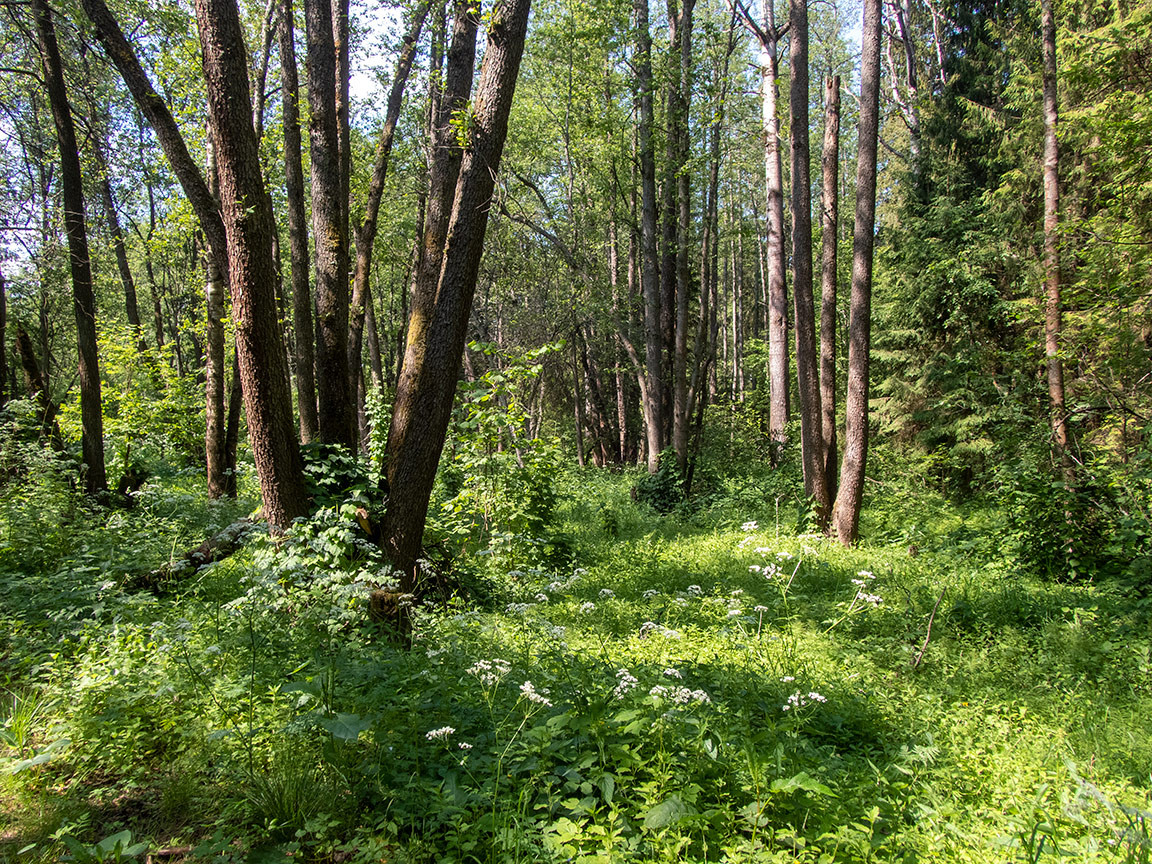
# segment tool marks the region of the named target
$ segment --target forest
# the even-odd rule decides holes
[[[56,862],[933,862],[1152,862],[1152,1],[1138,0],[595,0],[6,0],[0,13],[0,862]]]

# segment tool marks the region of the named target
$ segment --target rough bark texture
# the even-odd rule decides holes
[[[853,256],[850,304],[847,398],[845,406],[846,424],[840,486],[833,514],[833,530],[842,544],[849,546],[856,541],[863,490],[868,442],[870,319],[879,115],[880,64],[882,11],[881,0],[864,0],[862,37],[861,85]]]
[[[823,176],[821,209],[822,221],[822,300],[820,322],[820,382],[822,421],[823,457],[828,500],[835,501],[837,486],[836,370],[837,286],[838,216],[840,78],[837,74],[825,81],[825,118],[822,157],[822,172]]]
[[[359,380],[362,361],[362,341],[367,310],[370,303],[369,283],[378,216],[396,127],[402,106],[404,89],[411,69],[422,27],[431,5],[430,0],[424,0],[417,9],[405,38],[397,63],[388,99],[385,120],[380,132],[363,217],[356,231],[356,255],[350,313],[350,326],[348,342],[348,365],[354,377]],[[374,379],[379,387],[379,369],[374,365]],[[379,364],[379,350],[377,345],[374,363]]]
[[[639,119],[637,133],[637,146],[641,178],[641,219],[640,223],[641,281],[644,312],[645,350],[645,384],[643,398],[647,440],[647,465],[650,473],[656,473],[663,444],[663,426],[664,385],[661,357],[661,297],[657,237],[655,161],[652,142],[653,118],[653,86],[648,0],[636,0],[637,49],[634,59],[636,83],[639,99]]]
[[[98,39],[130,90],[138,107],[149,123],[200,223],[208,243],[227,280],[228,249],[225,231],[219,207],[196,163],[190,155],[177,125],[163,98],[157,94],[113,15],[103,0],[82,0],[82,6],[94,26]]]
[[[309,273],[308,228],[304,194],[301,137],[299,118],[299,88],[295,50],[292,0],[283,0],[279,39],[283,93],[282,104],[286,192],[293,310],[296,387],[300,424],[300,438],[305,443],[311,442],[318,434],[317,400],[315,382],[314,334]]]
[[[77,334],[85,492],[90,495],[106,491],[107,485],[104,457],[100,375],[98,361],[94,293],[86,230],[82,177],[74,126],[66,90],[63,68],[50,11],[45,0],[32,0],[32,10],[35,18],[46,87],[48,91],[56,131],[61,167],[61,186]]]
[[[1059,250],[1059,164],[1057,134],[1058,111],[1057,90],[1056,31],[1052,0],[1042,0],[1043,102],[1044,124],[1043,186],[1044,190],[1044,265],[1046,293],[1045,328],[1045,353],[1054,449],[1068,484],[1073,480],[1072,463],[1068,449],[1069,439],[1062,363],[1059,351],[1062,313]]]
[[[831,505],[824,473],[819,381],[819,366],[817,358],[813,288],[811,225],[809,136],[808,18],[806,0],[790,0],[790,107],[793,241],[793,294],[795,313],[796,361],[800,410],[802,456],[806,495],[815,502],[817,522],[826,525]]]
[[[209,114],[215,138],[222,210],[228,240],[230,289],[236,326],[236,344],[250,438],[268,521],[280,529],[307,512],[307,501],[292,414],[287,365],[277,319],[272,238],[274,226],[260,171],[258,148],[252,124],[243,36],[235,0],[197,0],[195,7],[203,56]]]
[[[348,238],[342,224],[343,214],[336,90],[336,58],[332,24],[333,14],[331,0],[304,0],[307,43],[312,222],[315,251],[316,360],[320,440],[355,450],[354,394],[348,367],[348,321],[349,317]]]
[[[206,351],[205,375],[206,417],[205,452],[208,497],[213,499],[226,496],[226,458],[225,359],[225,342],[224,321],[225,315],[224,282],[219,268],[209,251],[205,261]],[[214,195],[218,194],[215,146],[212,140],[212,131],[209,127],[207,134],[207,160],[206,171],[210,189]]]
[[[425,213],[425,227],[412,285],[411,302],[404,355],[397,382],[397,393],[416,390],[424,361],[442,268],[453,204],[463,154],[451,123],[453,113],[466,108],[472,87],[478,20],[466,0],[456,0],[452,40],[448,52],[443,91],[433,92],[435,111],[430,132],[429,188]],[[386,461],[390,465],[396,463],[407,444],[407,435],[413,427],[399,418],[394,410],[388,437]]]
[[[416,589],[416,569],[429,499],[450,416],[495,181],[507,131],[508,118],[525,41],[530,4],[529,0],[504,0],[495,6],[488,28],[489,35],[469,129],[469,135],[457,182],[437,294],[422,364],[406,388],[397,392],[392,426],[419,433],[402,435],[403,445],[397,451],[389,447],[388,478],[390,489],[384,523],[384,541],[392,562],[402,571],[402,590]]]
[[[692,35],[694,0],[684,0],[678,27],[680,56],[678,104],[676,123],[677,159],[677,202],[678,208],[676,228],[676,326],[673,363],[674,394],[673,399],[672,444],[676,451],[679,472],[684,476],[687,468],[691,414],[688,383],[688,321],[690,282],[688,246],[691,227],[691,191],[689,171],[685,170],[690,154],[689,114],[692,89]]]

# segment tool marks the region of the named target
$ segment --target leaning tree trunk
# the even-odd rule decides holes
[[[819,365],[817,361],[813,285],[810,199],[808,40],[807,0],[790,0],[790,108],[793,239],[793,294],[795,314],[796,361],[801,427],[802,460],[806,495],[815,502],[817,520],[820,527],[826,526],[831,505],[824,473],[819,381]]]
[[[823,458],[828,500],[835,501],[837,481],[836,376],[837,280],[838,222],[838,174],[840,99],[840,75],[835,75],[825,81],[825,122],[822,158],[822,302],[820,322],[820,382],[822,418]]]
[[[871,283],[872,275],[879,110],[880,64],[882,13],[881,0],[865,0],[863,23],[857,179],[849,327],[848,385],[845,409],[846,425],[840,487],[833,513],[833,530],[843,545],[851,546],[857,537],[868,446],[868,417]]]
[[[74,126],[66,90],[63,68],[50,11],[45,0],[32,0],[32,8],[36,23],[43,69],[57,135],[61,166],[61,185],[77,331],[82,435],[82,452],[85,469],[84,487],[87,494],[93,495],[107,490],[104,454],[100,376],[98,358],[94,293],[86,230],[82,177]]]
[[[409,593],[417,588],[416,569],[431,491],[451,412],[497,171],[507,132],[508,119],[526,35],[530,0],[502,0],[494,9],[488,27],[488,39],[457,184],[439,282],[422,363],[396,395],[393,430],[398,416],[403,431],[401,448],[390,448],[387,470],[390,491],[384,521],[384,542],[390,558],[402,575],[401,589]]]
[[[1044,130],[1043,186],[1044,190],[1044,252],[1043,261],[1046,289],[1045,342],[1046,366],[1055,454],[1060,462],[1066,484],[1070,486],[1074,480],[1073,465],[1069,451],[1069,437],[1062,363],[1059,351],[1062,312],[1059,252],[1059,189],[1057,128],[1058,116],[1056,48],[1056,31],[1052,0],[1042,0],[1043,102]]]
[[[236,326],[236,343],[250,440],[260,482],[266,516],[272,525],[281,529],[307,512],[307,497],[303,481],[303,468],[293,422],[286,357],[277,318],[276,281],[272,251],[273,219],[260,170],[258,146],[252,124],[243,33],[235,0],[196,0],[195,9],[199,28],[210,120],[215,136],[222,217],[228,242],[231,299]]]
[[[305,443],[311,442],[319,433],[315,379],[314,335],[309,273],[308,230],[302,167],[302,152],[299,113],[299,88],[296,64],[292,0],[283,0],[279,37],[282,84],[282,120],[284,143],[285,179],[290,257],[290,274],[292,290],[296,386],[300,425],[300,438]]]
[[[332,5],[330,0],[304,0],[308,50],[308,92],[311,115],[309,124],[312,202],[312,224],[315,241],[315,295],[317,344],[316,349],[319,431],[321,440],[355,450],[354,394],[348,367],[348,321],[349,317],[348,238],[342,227],[342,219],[339,135],[336,100],[336,58],[332,24]]]

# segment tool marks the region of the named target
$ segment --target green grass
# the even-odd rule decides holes
[[[1042,861],[1148,861],[1152,778],[1152,636],[1146,607],[1107,585],[1036,582],[998,553],[994,511],[955,509],[934,493],[875,489],[864,525],[870,540],[853,551],[796,531],[796,505],[756,491],[756,478],[719,484],[707,509],[658,518],[630,499],[631,477],[590,472],[561,476],[556,534],[573,558],[541,567],[540,545],[511,543],[455,561],[462,592],[449,604],[419,608],[413,649],[403,650],[366,622],[366,590],[388,578],[385,565],[333,511],[276,545],[266,540],[159,595],[130,588],[133,574],[198,541],[252,503],[225,512],[202,501],[191,478],[169,478],[148,487],[136,511],[75,520],[59,530],[67,542],[22,561],[16,546],[0,549],[4,676],[0,860],[52,862],[126,830],[154,846],[192,846],[199,860],[454,861]],[[8,495],[6,536],[18,536],[26,504]],[[76,506],[60,492],[60,512]]]

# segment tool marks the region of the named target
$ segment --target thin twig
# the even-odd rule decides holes
[[[910,664],[913,669],[917,668],[921,662],[930,639],[932,627],[935,615],[946,591],[946,586],[942,590],[932,610],[928,622],[926,635],[916,659]]]

